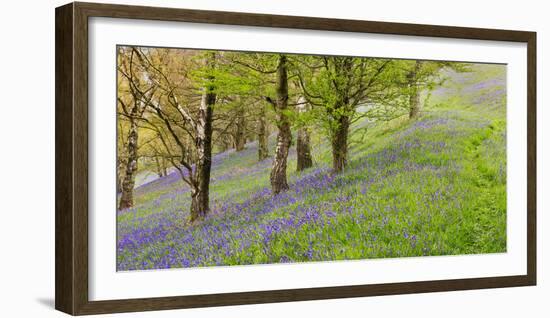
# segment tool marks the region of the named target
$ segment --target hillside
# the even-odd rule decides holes
[[[289,156],[289,191],[274,197],[270,193],[269,175],[271,159],[257,162],[257,143],[248,143],[244,151],[219,153],[213,159],[211,191],[211,213],[202,223],[187,225],[190,201],[189,191],[176,172],[140,186],[135,190],[135,207],[118,212],[117,270],[311,261],[506,252],[506,124],[505,75],[502,68],[477,65],[471,73],[448,73],[449,80],[429,95],[427,105],[418,121],[410,121],[404,118],[382,123],[358,122],[351,137],[349,166],[342,175],[331,175],[329,146],[319,137],[313,136],[314,167],[296,174],[296,156],[294,146]]]

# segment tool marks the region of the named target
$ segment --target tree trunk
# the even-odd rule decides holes
[[[166,160],[165,158],[161,158],[161,167],[163,175],[164,176],[162,177],[167,176],[167,167]]]
[[[266,118],[265,106],[262,102],[258,121],[258,161],[262,161],[268,158],[269,154],[268,145],[268,131],[267,127]]]
[[[341,115],[338,119],[337,126],[333,133],[332,138],[332,147],[333,167],[333,171],[337,173],[342,172],[347,164],[348,148],[348,138],[350,122],[349,116]]]
[[[161,161],[160,161],[158,156],[155,156],[155,162],[157,169],[157,174],[159,178],[164,177],[165,175],[165,171],[162,166]]]
[[[220,138],[221,141],[219,142],[221,143],[220,148],[220,152],[224,152],[228,150],[232,147],[232,139],[231,135],[227,134],[229,135],[222,135]]]
[[[336,76],[339,80],[332,81],[332,85],[337,95],[337,100],[333,106],[327,108],[331,123],[331,129],[330,134],[332,151],[333,167],[333,173],[339,173],[343,172],[347,164],[348,150],[348,137],[351,118],[355,112],[355,104],[353,106],[349,97],[354,95],[348,85],[348,81],[354,78],[353,58],[346,57],[342,59],[337,59],[333,66]]]
[[[297,152],[297,171],[301,171],[311,167],[313,163],[312,161],[310,143],[310,137],[308,128],[304,126],[299,129],[297,133],[297,142],[296,146]],[[307,104],[305,98],[300,97],[298,101],[298,112],[303,113],[307,111]]]
[[[122,183],[121,196],[119,204],[119,210],[127,209],[133,206],[133,191],[135,183],[135,174],[137,170],[137,153],[138,131],[137,123],[134,118],[130,118],[130,130],[128,135],[127,148],[127,156],[128,156],[125,168],[125,172]],[[136,103],[136,108],[138,102],[134,102]]]
[[[190,218],[191,222],[201,219],[209,213],[209,188],[212,158],[212,131],[213,107],[216,101],[216,95],[213,89],[212,85],[208,85],[204,88],[204,92],[202,97],[198,115],[196,145],[198,156],[195,173],[194,184],[192,188],[192,201],[190,211]],[[214,67],[215,57],[215,53],[211,53],[207,61],[208,67]],[[214,80],[211,76],[210,81]]]
[[[422,61],[417,60],[413,69],[408,75],[409,79],[409,90],[410,88],[409,97],[409,119],[413,119],[419,116],[420,108],[420,92],[418,76],[422,65]]]
[[[238,111],[237,116],[236,126],[235,141],[235,150],[237,151],[241,151],[245,149],[246,139],[246,126],[244,108],[242,105],[241,107]]]
[[[199,185],[192,190],[192,198],[190,210],[191,212],[190,221],[195,222],[204,218],[208,214],[209,210],[209,199],[208,186],[205,188]]]
[[[117,194],[120,193],[121,193],[122,189],[123,180],[124,180],[125,171],[124,166],[125,168],[125,160],[119,157],[117,157],[117,183],[116,188]]]
[[[270,178],[272,189],[272,193],[276,195],[283,191],[285,191],[289,188],[286,175],[287,159],[292,137],[291,135],[290,124],[289,120],[285,112],[286,112],[288,104],[288,80],[286,60],[286,55],[280,55],[277,73],[277,98],[274,103],[276,108],[278,133],[277,140],[277,145]]]

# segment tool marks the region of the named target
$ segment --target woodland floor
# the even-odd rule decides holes
[[[274,197],[270,194],[269,179],[271,159],[257,162],[257,143],[249,143],[242,152],[229,151],[216,155],[213,161],[211,191],[211,213],[203,222],[193,225],[186,224],[189,215],[190,193],[175,172],[142,185],[135,190],[136,204],[133,208],[117,212],[117,270],[124,270],[336,260],[490,253],[506,252],[506,82],[502,67],[479,66],[471,73],[449,74],[450,78],[443,86],[433,91],[420,118],[414,121],[403,118],[384,123],[360,122],[354,126],[350,146],[349,164],[343,175],[330,174],[330,150],[327,143],[318,136],[312,136],[314,167],[299,173],[295,172],[296,158],[294,145],[290,154],[288,170],[290,191]]]

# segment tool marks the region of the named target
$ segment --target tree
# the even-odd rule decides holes
[[[157,175],[160,177],[164,177],[167,176],[167,168],[165,163],[165,159],[163,157],[155,156],[154,158],[156,166]]]
[[[138,122],[143,116],[147,104],[152,98],[154,94],[154,87],[143,90],[144,82],[144,75],[142,70],[136,71],[134,60],[137,52],[133,49],[128,50],[123,47],[119,53],[119,63],[118,74],[121,75],[118,80],[123,82],[127,88],[129,93],[129,100],[124,98],[128,96],[119,96],[118,101],[119,113],[128,121],[129,125],[127,136],[125,142],[125,161],[120,162],[123,167],[124,171],[120,186],[121,194],[119,204],[119,210],[133,207],[133,192],[135,184],[135,177],[138,167]]]
[[[409,92],[409,118],[412,119],[417,118],[420,111],[420,95],[421,85],[420,80],[422,76],[421,72],[424,61],[416,60],[413,66],[407,75]]]
[[[226,89],[235,95],[244,96],[260,96],[271,105],[275,113],[275,124],[277,128],[277,143],[270,178],[272,193],[276,195],[288,189],[287,172],[287,158],[292,139],[288,102],[289,98],[289,70],[288,57],[284,54],[254,53],[233,53],[225,56],[226,60],[226,67],[223,76]],[[267,150],[267,134],[261,132],[266,139],[260,142]],[[275,79],[271,78],[275,73]]]
[[[297,132],[297,141],[296,145],[297,155],[297,171],[301,171],[306,169],[312,166],[313,164],[311,153],[310,138],[309,130],[306,124],[301,124]],[[309,106],[306,100],[303,96],[300,96],[297,105],[298,113],[303,116],[308,110]]]
[[[135,174],[137,170],[137,145],[138,133],[136,120],[130,120],[130,130],[129,132],[126,146],[127,150],[127,157],[124,169],[124,175],[122,180],[121,189],[121,195],[119,203],[119,210],[129,208],[133,206],[133,191],[135,183]],[[133,107],[131,115],[136,113],[136,109],[140,106],[136,107]],[[138,104],[139,102],[135,103]]]
[[[444,78],[441,74],[442,69],[450,69],[459,72],[464,72],[470,70],[466,63],[447,62],[443,61],[405,60],[401,61],[395,63],[401,66],[405,74],[405,81],[399,84],[405,88],[408,99],[408,109],[409,119],[415,119],[420,115],[421,109],[421,93],[426,90],[431,90],[435,87],[442,84]],[[396,81],[398,82],[399,74],[395,74]]]
[[[207,75],[202,95],[196,128],[197,133],[196,140],[196,145],[198,152],[198,160],[196,164],[196,170],[195,185],[192,189],[191,221],[194,221],[205,216],[209,211],[209,189],[212,158],[212,127],[213,107],[216,102],[216,96],[213,75]],[[215,68],[215,64],[216,56],[214,52],[210,52],[206,58],[206,66],[211,70]]]
[[[258,115],[257,120],[258,149],[258,161],[262,161],[268,158],[269,156],[268,140],[269,134],[269,129],[267,121],[267,114],[265,104],[262,102],[260,102]]]
[[[315,107],[318,120],[327,132],[332,147],[332,170],[337,173],[342,172],[347,164],[348,154],[349,133],[351,124],[357,120],[375,114],[369,111],[358,114],[357,110],[361,105],[369,109],[378,108],[378,104],[383,103],[391,99],[388,93],[388,86],[393,72],[392,61],[387,59],[331,56],[306,56],[295,58],[300,65],[299,72],[300,83],[305,97],[311,105]]]
[[[272,193],[276,195],[289,189],[286,172],[287,168],[287,158],[292,139],[289,116],[287,115],[288,105],[288,81],[287,58],[285,54],[280,54],[278,60],[276,86],[276,99],[274,100],[266,96],[266,100],[273,105],[277,115],[276,124],[278,129],[277,142],[273,164],[270,176],[270,180],[272,189]]]
[[[235,137],[234,135],[235,143],[235,151],[241,151],[245,149],[246,139],[246,126],[245,109],[245,105],[240,100],[237,109],[237,113],[235,123]]]
[[[149,84],[160,91],[156,98],[147,100],[146,104],[156,118],[142,118],[156,133],[163,148],[164,156],[179,173],[182,180],[191,188],[190,222],[194,222],[206,216],[209,211],[209,191],[212,156],[213,109],[217,99],[215,81],[216,52],[209,52],[200,55],[194,56],[192,52],[166,49],[142,50],[135,49],[147,73]],[[196,56],[197,62],[191,58]]]
[[[126,131],[127,121],[122,118],[124,117],[118,114],[117,133],[117,159],[116,157],[117,171],[116,190],[117,194],[121,194],[122,190],[122,184],[124,179],[125,173],[125,164],[127,161],[127,157],[126,153],[127,149],[126,147],[127,143]],[[117,113],[121,112],[120,111],[120,107],[121,106],[117,105]],[[120,80],[119,82],[119,88],[120,86]]]

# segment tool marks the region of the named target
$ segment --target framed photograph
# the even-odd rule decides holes
[[[75,2],[56,9],[56,309],[75,315],[339,298],[536,285],[536,36],[534,32],[271,15],[84,3]]]

